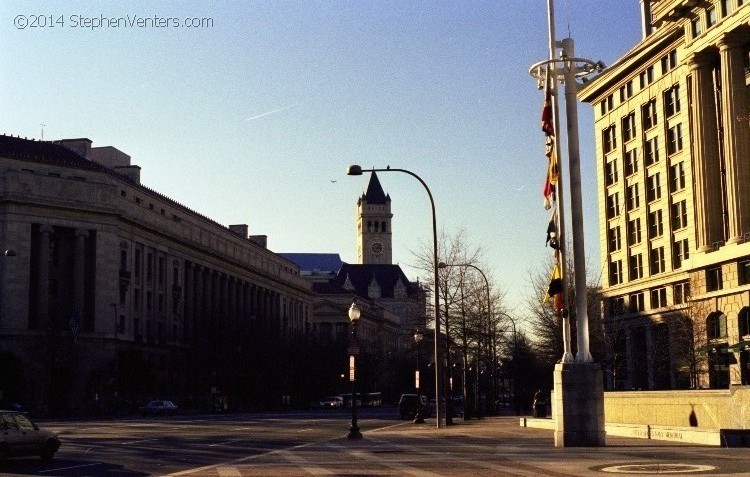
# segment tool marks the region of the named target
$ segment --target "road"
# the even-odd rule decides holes
[[[351,441],[345,438],[349,425],[349,416],[345,411],[321,412],[212,415],[92,420],[43,421],[41,425],[60,434],[63,444],[54,461],[47,464],[33,458],[10,460],[0,467],[0,474],[24,476],[137,476],[156,475],[226,477],[257,476],[374,476],[531,476],[646,475],[655,473],[677,475],[750,475],[750,449],[728,449],[621,438],[609,438],[607,448],[554,448],[552,431],[519,427],[517,418],[507,417],[458,422],[453,426],[436,430],[433,418],[422,425],[397,420],[394,408],[386,408],[375,412],[366,410],[361,415],[360,424],[364,439]]]

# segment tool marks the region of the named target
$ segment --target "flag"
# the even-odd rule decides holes
[[[554,146],[555,144],[554,137],[549,135],[546,139],[545,154],[548,159],[548,174],[550,183],[554,185],[557,184],[559,177],[559,172],[557,156]]]
[[[542,112],[541,122],[542,124],[542,131],[549,136],[554,136],[554,129],[552,115],[552,108],[551,93],[547,91]]]
[[[71,317],[69,323],[73,339],[73,343],[76,344],[77,342],[78,334],[80,327],[80,319],[78,311],[75,311]]]
[[[558,250],[559,248],[558,234],[557,219],[557,213],[556,209],[553,209],[548,225],[547,231],[547,235],[545,245],[549,245],[552,249]]]
[[[559,294],[561,295],[563,291],[563,286],[560,273],[559,265],[556,263],[553,269],[550,282],[547,293],[545,295],[543,302],[546,303],[549,299],[549,298]]]

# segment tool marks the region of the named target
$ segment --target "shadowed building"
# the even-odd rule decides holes
[[[129,156],[112,147],[92,147],[89,139],[43,142],[0,135],[0,244],[15,253],[0,258],[0,365],[0,390],[4,401],[22,400],[27,406],[67,413],[104,408],[154,395],[178,398],[181,406],[188,407],[188,399],[202,400],[213,394],[231,394],[235,400],[255,404],[290,393],[295,384],[272,379],[276,370],[258,365],[265,346],[277,346],[276,351],[311,328],[313,296],[310,283],[299,276],[299,267],[267,249],[265,236],[249,236],[247,225],[224,226],[140,184],[140,167],[131,164]]]

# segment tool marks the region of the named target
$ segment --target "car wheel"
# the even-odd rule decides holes
[[[40,456],[42,461],[47,462],[52,460],[56,451],[54,443],[53,442],[46,443],[42,452]]]

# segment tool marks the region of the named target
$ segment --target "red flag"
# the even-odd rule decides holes
[[[547,92],[543,108],[541,121],[542,123],[542,131],[551,136],[554,135],[554,129],[552,117],[552,113],[551,94]]]

